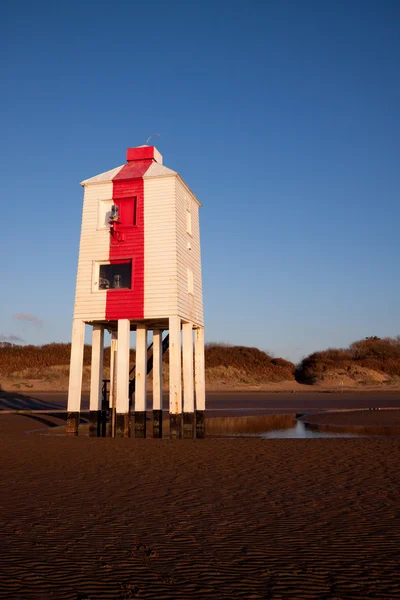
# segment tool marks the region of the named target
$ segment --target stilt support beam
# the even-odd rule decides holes
[[[147,365],[147,328],[143,325],[138,325],[136,331],[136,359],[135,382],[135,438],[146,438],[146,387]]]
[[[144,411],[136,411],[135,409],[135,438],[146,438],[146,412]]]
[[[175,414],[171,413],[170,414],[170,439],[181,439],[182,435],[182,413]]]
[[[102,437],[102,411],[98,410],[90,410],[89,417],[89,437]]]
[[[205,407],[206,403],[205,390],[205,370],[204,337],[204,327],[195,328],[195,384],[196,406],[196,438],[201,439],[205,437]]]
[[[158,409],[154,410],[153,411],[153,438],[162,438],[163,425],[162,420],[162,410]]]
[[[127,319],[120,319],[118,322],[118,348],[116,366],[117,370],[116,385],[116,404],[115,427],[115,435],[119,437],[129,437],[129,425],[130,421],[129,412],[129,368],[130,346],[130,321]]]
[[[110,362],[110,381],[109,404],[109,414],[108,437],[115,437],[116,425],[115,421],[116,419],[116,409],[117,379],[117,358],[118,340],[118,336],[117,332],[113,331],[111,335]]]
[[[104,347],[104,330],[102,325],[93,325],[92,340],[91,378],[90,391],[89,437],[102,437],[102,403],[103,399],[102,388],[103,359]]]
[[[69,411],[68,411],[67,415],[66,428],[66,434],[70,436],[76,436],[78,435],[78,431],[80,419],[80,411],[73,412]]]
[[[162,361],[162,330],[154,330],[153,333],[153,438],[162,438]]]
[[[196,411],[196,438],[199,439],[203,439],[205,436],[205,411],[197,410]]]
[[[73,323],[72,332],[71,351],[70,368],[67,415],[67,422],[66,431],[67,435],[78,435],[78,429],[80,417],[82,381],[83,358],[85,325],[82,320],[74,319]]]
[[[130,412],[124,414],[116,413],[116,437],[131,437],[131,421]]]
[[[183,438],[194,438],[194,380],[193,357],[193,324],[189,322],[182,325],[182,344],[183,366]]]
[[[193,412],[188,413],[184,411],[183,416],[183,437],[186,439],[193,439],[194,437],[194,426],[195,416]]]
[[[169,317],[169,334],[170,338],[169,355],[169,377],[170,381],[169,400],[170,426],[170,439],[177,439],[182,437],[182,400],[181,377],[181,322],[179,317]]]

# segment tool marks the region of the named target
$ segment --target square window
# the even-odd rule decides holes
[[[192,270],[188,268],[187,271],[187,277],[188,289],[188,293],[193,295],[194,293],[194,287],[193,272]]]
[[[100,290],[115,289],[113,290],[122,289],[131,289],[131,279],[132,265],[130,261],[125,261],[125,262],[109,264],[100,264],[98,274],[98,289]]]
[[[187,233],[191,235],[192,235],[192,218],[191,211],[188,209],[187,208],[186,215],[186,225]]]
[[[113,204],[113,200],[100,200],[98,207],[98,226],[97,224],[98,229],[104,229],[110,227],[109,223],[111,214],[111,208]]]
[[[124,228],[127,227],[137,226],[137,196],[132,198],[120,199],[116,201],[119,209],[119,225]]]

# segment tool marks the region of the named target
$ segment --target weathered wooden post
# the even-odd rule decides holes
[[[181,321],[179,317],[170,317],[169,322],[169,334],[170,338],[169,351],[169,402],[170,424],[170,439],[176,439],[181,438],[182,434],[182,400],[181,377]]]
[[[205,401],[204,374],[204,334],[199,219],[199,201],[177,173],[162,165],[162,157],[154,146],[141,146],[127,150],[127,164],[83,181],[84,197],[72,340],[67,432],[77,435],[80,415],[84,334],[85,323],[93,326],[91,388],[90,397],[90,436],[104,435],[101,425],[101,384],[104,328],[113,332],[110,381],[110,414],[112,435],[127,437],[130,433],[130,386],[135,388],[134,427],[135,437],[146,437],[146,377],[150,368],[147,364],[147,332],[153,331],[153,436],[162,437],[162,332],[169,330],[169,399],[170,433],[171,438],[203,436]],[[134,382],[129,380],[130,331],[136,331],[136,369]],[[193,329],[195,333],[195,368],[193,373]],[[183,354],[183,400],[182,395],[182,350]]]
[[[111,335],[110,356],[110,384],[109,407],[109,437],[115,437],[116,423],[116,405],[117,383],[117,359],[118,339],[117,332],[113,331]]]
[[[102,325],[93,325],[92,338],[92,351],[91,372],[90,395],[89,431],[89,437],[101,437],[102,433],[102,405],[103,401],[102,386],[103,360],[104,336],[104,329]]]
[[[195,383],[196,405],[196,438],[204,438],[205,434],[205,407],[206,403],[205,392],[205,366],[204,331],[204,327],[199,327],[195,329]]]
[[[83,320],[75,318],[73,321],[71,348],[69,383],[68,406],[66,432],[69,435],[78,435],[78,430],[80,418],[82,380],[83,362],[84,342],[85,324]]]
[[[136,359],[135,382],[135,437],[140,438],[146,438],[146,392],[147,388],[146,384],[147,374],[147,329],[145,325],[139,325],[138,323],[136,331]]]
[[[153,333],[153,438],[162,438],[162,411],[163,407],[162,390],[162,330],[154,330]]]
[[[116,406],[115,429],[115,435],[118,437],[130,437],[130,422],[129,399],[129,367],[130,345],[130,323],[129,319],[118,319],[118,342],[116,378]]]
[[[193,326],[191,322],[183,323],[182,327],[183,373],[184,397],[183,428],[183,438],[194,438],[194,416],[195,405],[194,398],[193,345]]]

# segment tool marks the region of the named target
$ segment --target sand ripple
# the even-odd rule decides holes
[[[0,504],[0,529],[2,537],[0,569],[0,597],[11,599],[127,599],[131,598],[306,599],[400,598],[399,443],[396,439],[229,440],[181,441],[41,438],[3,435],[0,440],[2,458]]]

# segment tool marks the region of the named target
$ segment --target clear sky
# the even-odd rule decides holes
[[[161,133],[155,140],[167,166],[178,171],[202,202],[201,221],[206,340],[256,346],[293,360],[327,346],[342,346],[369,335],[387,336],[400,334],[400,206],[399,201],[400,179],[400,3],[396,0],[301,0],[220,0],[151,2],[70,0],[66,2],[5,0],[0,21],[1,93],[0,97],[1,233],[0,333],[3,340],[21,338],[28,344],[70,340],[83,191],[78,182],[124,163],[126,148],[144,144],[151,133]]]

